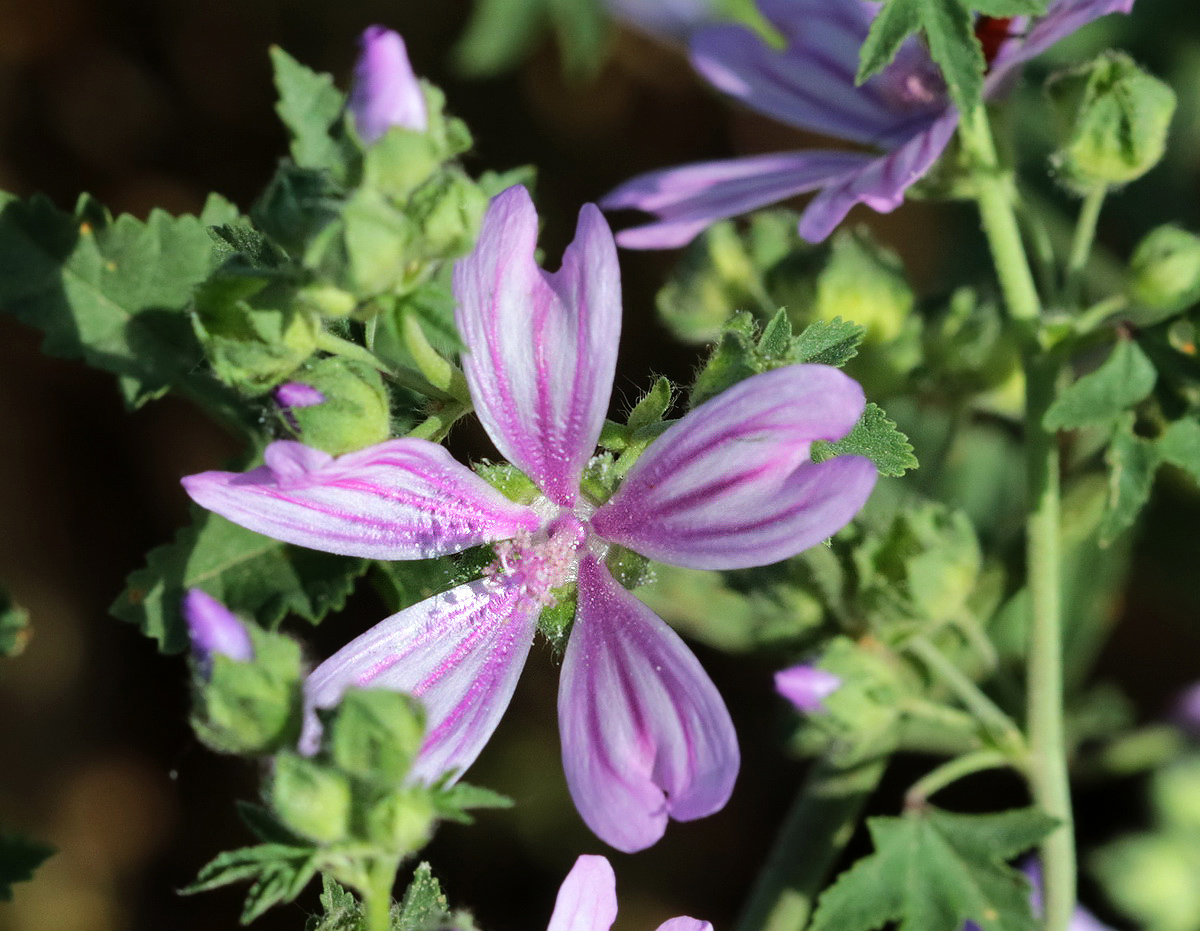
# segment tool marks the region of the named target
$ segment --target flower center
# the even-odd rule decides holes
[[[926,54],[915,49],[902,49],[895,62],[880,75],[881,89],[899,110],[919,110],[943,105],[946,94],[945,83],[939,71]]]
[[[574,580],[577,572],[577,549],[587,540],[588,534],[585,523],[570,512],[562,512],[548,521],[538,532],[521,531],[513,539],[495,544],[496,561],[484,570],[485,577],[494,585],[517,588],[522,596],[543,607],[551,607],[557,603],[552,591]]]

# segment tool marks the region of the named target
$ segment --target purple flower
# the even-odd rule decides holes
[[[360,55],[356,64],[354,85],[348,103],[359,137],[368,145],[377,141],[392,127],[397,126],[420,132],[427,128],[427,111],[423,92],[409,62],[404,41],[398,33],[377,25],[365,30],[360,40]]]
[[[1169,718],[1192,737],[1200,737],[1200,681],[1188,687],[1179,694],[1176,699]]]
[[[555,906],[547,931],[609,931],[616,918],[618,909],[614,872],[608,860],[603,856],[581,855],[560,887]],[[676,917],[658,926],[657,931],[712,931],[711,923],[687,917]]]
[[[624,852],[646,848],[662,835],[669,816],[686,821],[719,811],[731,792],[740,759],[732,723],[716,689],[678,635],[611,576],[604,559],[614,543],[680,567],[726,569],[763,565],[791,556],[836,532],[862,507],[876,479],[875,467],[865,457],[841,456],[816,465],[809,456],[812,440],[841,438],[855,424],[865,406],[860,386],[833,367],[791,365],[749,378],[686,415],[645,451],[608,502],[595,503],[580,492],[581,476],[597,442],[610,399],[621,317],[619,272],[613,238],[598,208],[586,205],[559,272],[547,274],[534,261],[538,218],[527,191],[516,186],[491,202],[475,251],[455,266],[456,321],[467,348],[462,363],[477,413],[499,450],[535,483],[541,494],[529,506],[510,501],[434,443],[398,438],[336,459],[295,442],[275,442],[265,452],[265,465],[246,474],[211,472],[183,479],[195,501],[243,526],[282,540],[335,553],[389,560],[428,558],[495,543],[496,560],[482,578],[425,600],[380,623],[319,666],[306,685],[309,707],[331,707],[349,685],[393,688],[415,694],[425,702],[430,729],[413,773],[426,780],[464,770],[481,751],[511,698],[542,611],[562,585],[576,584],[579,604],[563,662],[558,706],[567,784],[583,818],[600,837]],[[306,740],[317,740],[315,715]]]
[[[184,595],[182,610],[187,626],[194,657],[202,670],[210,667],[212,655],[223,655],[239,662],[250,662],[254,656],[253,644],[245,627],[239,619],[220,602],[200,589],[192,588]]]
[[[323,393],[313,386],[297,382],[288,382],[279,386],[274,393],[275,400],[281,408],[304,408],[324,403],[326,399]]]
[[[775,674],[775,686],[778,693],[788,700],[801,712],[807,714],[821,713],[825,710],[823,700],[843,685],[841,678],[834,674],[821,668],[806,664],[800,664],[780,671]]]
[[[800,216],[799,235],[815,243],[827,237],[855,204],[862,202],[878,212],[889,212],[903,202],[905,191],[931,168],[955,132],[959,117],[946,92],[940,73],[921,44],[912,38],[902,46],[894,62],[862,86],[854,84],[860,48],[881,5],[863,0],[759,0],[759,9],[785,36],[787,47],[777,51],[745,27],[718,24],[698,30],[691,40],[691,62],[711,84],[753,109],[801,129],[835,137],[875,151],[816,149],[695,164],[647,173],[622,184],[600,202],[605,209],[635,208],[657,216],[657,221],[620,232],[616,240],[627,248],[669,248],[686,244],[712,223],[810,191],[819,191]],[[1134,0],[1052,0],[1046,14],[1031,25],[1013,20],[1014,35],[995,50],[985,83],[985,97],[998,93],[1016,67],[1100,15],[1130,11]]]

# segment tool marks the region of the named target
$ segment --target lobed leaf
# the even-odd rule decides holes
[[[291,135],[291,152],[293,160],[302,167],[335,170],[341,167],[344,160],[339,146],[329,133],[344,108],[344,96],[335,88],[331,75],[316,72],[301,64],[277,46],[270,49],[276,88],[280,96],[275,109]]]
[[[1102,423],[1133,407],[1148,396],[1156,383],[1157,375],[1153,364],[1135,341],[1123,339],[1118,342],[1105,362],[1096,370],[1080,378],[1061,393],[1046,412],[1043,423],[1048,430],[1072,429],[1096,423]]]
[[[812,458],[819,462],[844,454],[862,455],[873,461],[881,475],[896,477],[918,467],[919,463],[913,452],[913,448],[907,437],[877,404],[869,402],[860,420],[849,434],[841,440],[832,443],[817,441],[813,443]]]

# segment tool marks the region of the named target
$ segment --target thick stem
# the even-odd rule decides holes
[[[982,219],[1010,316],[1021,328],[1026,380],[1025,440],[1029,502],[1026,529],[1027,572],[1031,606],[1030,639],[1028,653],[1028,730],[1031,752],[1029,774],[1035,801],[1060,823],[1042,845],[1045,892],[1045,928],[1049,931],[1066,931],[1075,903],[1076,885],[1073,825],[1066,763],[1063,720],[1059,460],[1056,434],[1043,427],[1043,418],[1054,396],[1059,368],[1040,350],[1035,326],[1042,310],[1012,210],[1011,188],[999,170],[985,110],[980,105],[964,118],[960,131],[964,149],[973,157],[978,169],[978,198]]]
[[[1068,262],[1064,298],[1064,303],[1069,307],[1074,308],[1080,300],[1083,289],[1083,276],[1092,250],[1098,219],[1107,191],[1105,185],[1094,188],[1086,195],[1082,204],[1074,233]]]
[[[735,931],[801,931],[808,924],[817,897],[833,865],[852,836],[862,809],[881,778],[886,767],[886,758],[878,758],[845,769],[823,759],[815,764],[786,816],[749,900],[740,917]]]
[[[389,931],[391,924],[390,916],[392,900],[392,893],[398,862],[376,859],[368,866],[368,886],[363,891],[363,931]]]

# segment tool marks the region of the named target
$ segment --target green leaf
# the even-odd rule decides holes
[[[578,78],[591,78],[597,73],[603,61],[609,34],[609,24],[604,5],[598,0],[549,0],[549,9],[555,33],[562,50],[563,66],[568,75]]]
[[[1161,461],[1159,448],[1153,443],[1134,434],[1134,416],[1130,414],[1122,418],[1115,431],[1105,456],[1109,468],[1107,501],[1099,532],[1101,545],[1107,545],[1132,524],[1149,499],[1156,470]]]
[[[974,17],[963,0],[885,0],[885,5],[873,22],[861,52],[857,80],[860,84],[879,72],[891,61],[906,38],[919,30],[924,33],[931,56],[941,69],[950,96],[961,110],[970,110],[981,98],[985,65],[982,49],[974,34]]]
[[[417,867],[401,902],[399,912],[393,919],[393,931],[427,931],[438,926],[449,918],[448,902],[428,863],[423,861]]]
[[[817,462],[825,461],[838,455],[862,455],[873,461],[881,475],[896,477],[918,467],[919,463],[907,438],[876,404],[869,402],[862,417],[849,434],[841,440],[832,443],[817,441],[812,444],[812,459]]]
[[[291,612],[317,624],[328,612],[341,609],[356,580],[370,564],[365,560],[332,555],[281,543],[238,526],[218,516],[194,508],[195,524],[180,531],[174,542],[150,551],[146,567],[131,574],[125,591],[109,609],[119,619],[138,625],[166,654],[181,651],[188,645],[187,632],[180,605],[186,589],[200,587],[235,611],[253,615],[262,626],[273,626]]]
[[[1173,421],[1159,437],[1156,442],[1158,454],[1162,461],[1178,467],[1188,473],[1196,482],[1200,482],[1200,422],[1189,419]]]
[[[276,87],[279,94],[276,111],[291,134],[291,152],[293,160],[301,167],[337,169],[342,167],[344,159],[338,144],[329,133],[343,111],[344,98],[334,85],[330,75],[315,72],[298,62],[276,45],[270,49]]]
[[[27,611],[12,601],[10,596],[6,590],[0,588],[0,657],[11,657],[19,655],[24,649],[31,635]]]
[[[1133,340],[1122,339],[1117,343],[1109,357],[1098,369],[1080,378],[1061,393],[1046,412],[1043,423],[1048,430],[1072,429],[1095,423],[1103,423],[1131,408],[1148,396],[1153,389],[1157,378],[1153,363]]]
[[[12,886],[16,883],[31,880],[37,867],[55,852],[54,848],[27,839],[18,835],[0,831],[0,901],[11,901],[13,896]]]
[[[504,809],[513,807],[514,803],[511,798],[489,789],[460,782],[446,788],[435,790],[433,801],[439,817],[467,824],[473,823],[473,819],[466,813],[471,810],[483,808]]]
[[[195,882],[180,891],[184,896],[243,881],[252,880],[241,917],[242,925],[249,924],[274,905],[290,901],[296,897],[316,874],[318,867],[318,852],[310,847],[295,847],[276,844],[265,844],[221,853],[200,871]]]
[[[865,335],[865,329],[857,323],[836,317],[831,320],[814,321],[793,339],[788,354],[789,361],[795,363],[817,363],[840,367],[854,357]]]
[[[5,195],[0,198],[0,308],[44,333],[43,352],[59,357],[85,360],[88,364],[119,376],[126,403],[136,407],[186,379],[195,382],[205,377],[192,375],[204,358],[186,311],[193,290],[214,268],[214,246],[203,221],[193,216],[174,217],[155,209],[145,223],[125,214],[114,219],[99,204],[84,196],[73,214],[58,210],[44,196],[22,201]]]
[[[547,0],[477,0],[463,35],[454,51],[455,64],[463,73],[479,77],[493,75],[508,69],[518,63],[531,49],[548,17]]]
[[[653,386],[635,405],[627,420],[627,429],[630,434],[642,428],[661,421],[673,401],[673,389],[670,380],[664,377],[659,377]]]
[[[319,916],[311,916],[305,925],[305,931],[362,931],[362,913],[358,902],[352,894],[347,891],[327,874],[322,874],[323,890],[319,900],[323,908],[323,914]]]
[[[1031,886],[1025,877],[1004,862],[1031,847],[1054,828],[1055,821],[1034,807],[986,815],[961,815],[928,808],[897,818],[870,818],[867,823],[876,850],[845,872],[821,897],[811,931],[871,931],[897,921],[899,931],[959,931],[965,921],[973,921],[984,931],[1034,931],[1038,926],[1030,906]]]

